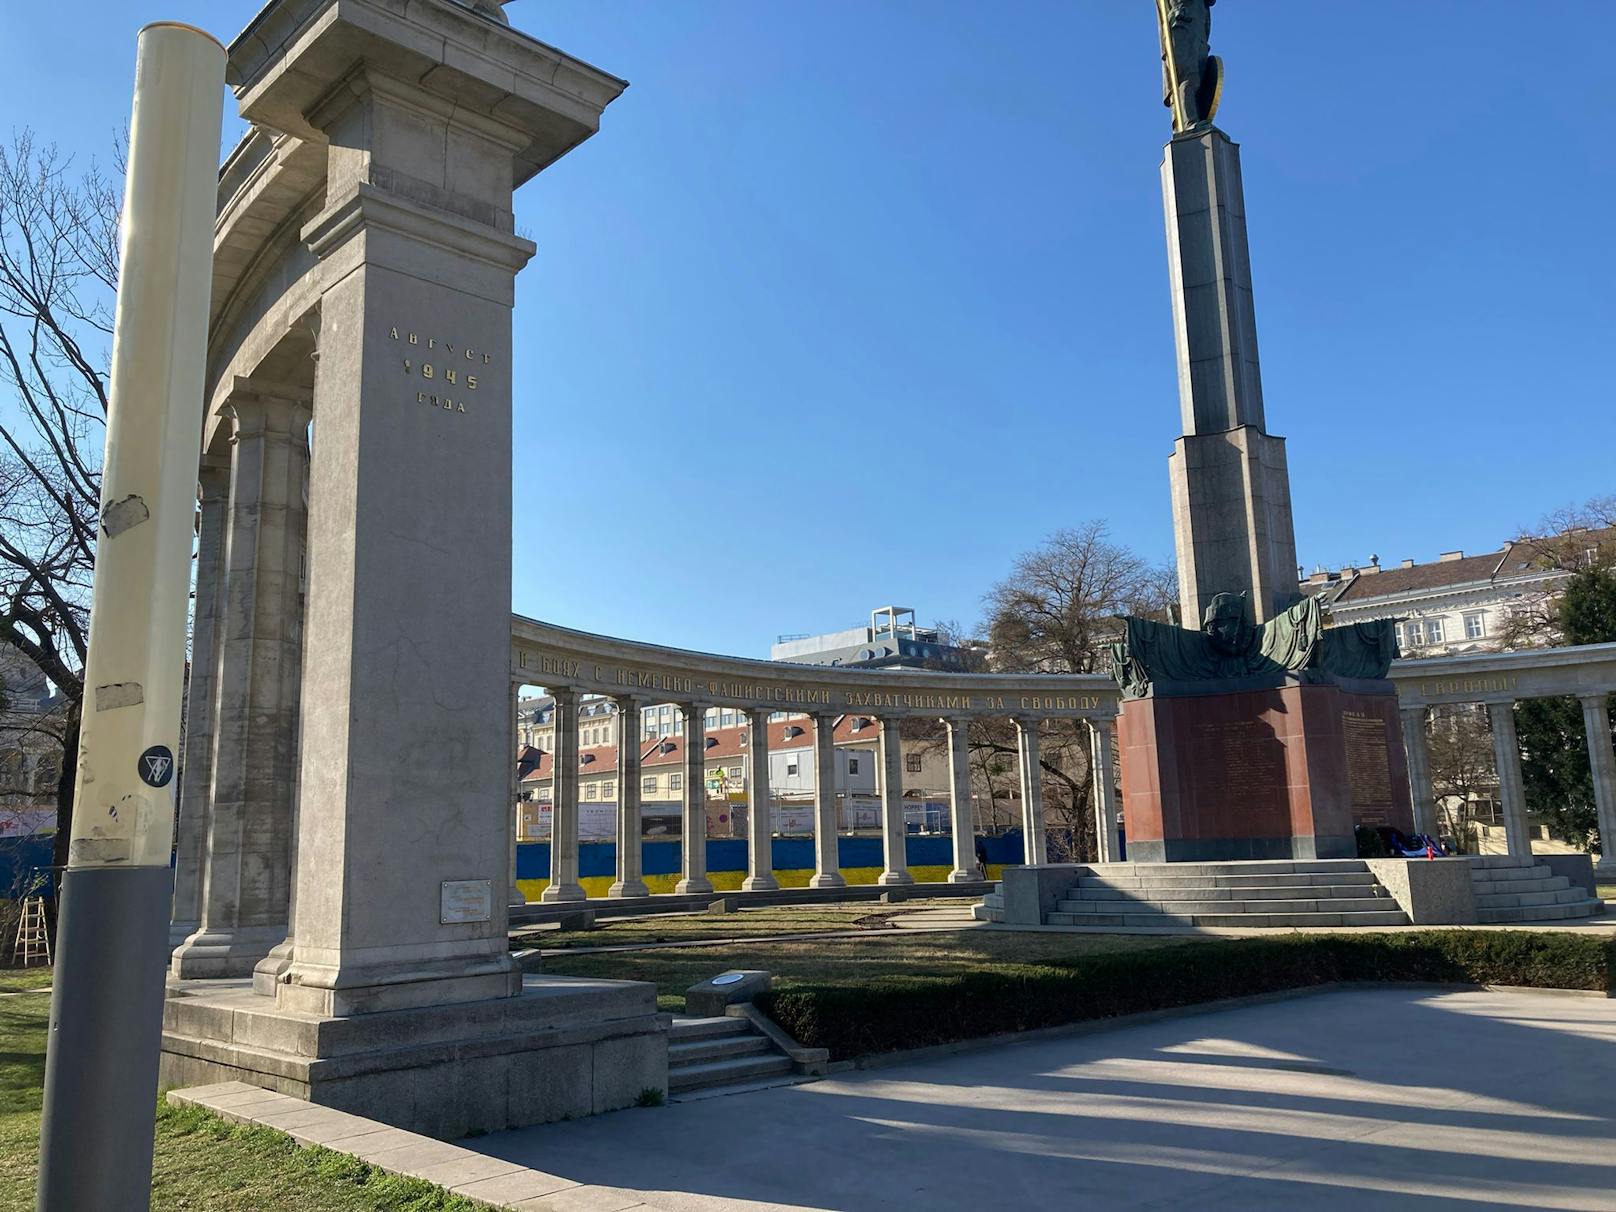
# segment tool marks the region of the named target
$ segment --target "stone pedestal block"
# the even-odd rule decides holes
[[[1267,689],[1177,697],[1151,697],[1125,702],[1120,721],[1123,796],[1129,859],[1135,862],[1354,858],[1353,824],[1388,824],[1411,831],[1412,815],[1395,693],[1379,682],[1354,686],[1294,683]]]
[[[517,997],[340,1018],[278,1010],[243,982],[174,982],[165,1007],[161,1083],[167,1087],[238,1080],[420,1133],[449,1138],[598,1113],[632,1105],[646,1088],[667,1091],[667,1016],[657,1014],[654,985],[529,975]]]

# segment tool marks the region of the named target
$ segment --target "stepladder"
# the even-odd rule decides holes
[[[24,898],[14,947],[15,963],[20,967],[29,967],[37,964],[50,965],[52,961],[51,946],[45,912],[44,896],[30,896]]]

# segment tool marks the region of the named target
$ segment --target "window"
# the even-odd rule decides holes
[[[585,799],[590,800],[596,800],[598,797],[599,785],[595,782],[590,782],[585,785]]]
[[[553,799],[553,788],[548,786],[538,788],[537,795],[537,800],[542,803],[550,803]]]
[[[1445,638],[1444,629],[1444,620],[1439,617],[1425,620],[1425,637],[1427,645],[1436,645],[1444,643]]]
[[[859,773],[859,758],[855,757],[849,757],[848,762],[848,774],[855,775]]]
[[[1484,637],[1486,633],[1485,624],[1485,617],[1483,613],[1478,612],[1464,615],[1465,634],[1468,639],[1479,639]]]
[[[795,776],[799,775],[800,769],[799,760],[794,756],[788,758],[786,764],[786,776]]]
[[[1417,621],[1412,621],[1405,624],[1403,628],[1403,645],[1405,649],[1414,649],[1423,645],[1423,632],[1422,625]]]
[[[683,774],[671,774],[669,777],[669,788],[673,791],[681,791],[683,788]]]
[[[604,800],[610,800],[616,795],[616,789],[615,780],[601,782],[601,798]]]
[[[641,787],[642,795],[654,795],[657,790],[658,781],[656,776],[652,775],[642,777]]]
[[[905,766],[906,772],[913,774],[922,772],[922,756],[919,754],[909,754],[905,756]]]

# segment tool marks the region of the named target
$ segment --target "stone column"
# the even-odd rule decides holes
[[[884,869],[876,881],[882,885],[906,885],[914,882],[907,868],[906,831],[903,798],[903,759],[899,717],[881,718],[879,743]]]
[[[1525,798],[1520,751],[1513,712],[1513,702],[1489,702],[1487,706],[1491,724],[1496,770],[1500,788],[1500,798],[1505,820],[1507,849],[1510,856],[1531,857],[1532,851],[1527,827]]]
[[[754,709],[749,712],[748,781],[748,874],[742,885],[744,891],[771,891],[780,887],[772,872],[772,839],[773,829],[768,757],[768,723],[771,712],[767,709]]]
[[[616,877],[608,892],[610,898],[643,897],[650,894],[643,880],[643,826],[641,772],[642,741],[641,736],[641,701],[631,697],[618,697],[617,702],[618,776],[618,801],[616,859]]]
[[[972,808],[970,758],[968,738],[969,719],[963,717],[944,720],[948,733],[950,764],[951,824],[954,868],[947,877],[950,883],[973,882],[983,877],[977,871],[975,848],[975,832]]]
[[[540,896],[543,903],[581,901],[587,897],[579,881],[579,813],[578,794],[579,736],[578,693],[572,690],[550,688],[554,702],[554,751],[552,757],[552,813],[550,881]]]
[[[1436,838],[1440,828],[1434,797],[1430,767],[1429,742],[1425,707],[1420,706],[1401,707],[1400,712],[1416,832]]]
[[[1017,730],[1025,862],[1029,866],[1047,865],[1047,839],[1045,835],[1040,758],[1039,721],[1035,719],[1016,719],[1015,723]]]
[[[683,871],[674,891],[680,894],[712,892],[713,887],[707,875],[705,761],[705,721],[708,704],[692,703],[680,706],[684,719],[683,756]]]
[[[219,655],[216,667],[214,755],[199,927],[174,953],[171,970],[179,978],[245,976],[289,935],[295,771],[302,631],[301,577],[308,518],[303,493],[308,458],[309,405],[293,393],[239,380],[227,406],[231,428],[232,462],[223,598],[215,634]]]
[[[225,576],[224,562],[230,476],[228,456],[204,455],[199,470],[200,513],[192,649],[179,794],[174,896],[170,942],[177,946],[200,925],[205,840],[210,812],[214,726],[214,690],[218,648],[216,639],[219,610]]]
[[[1288,609],[1297,596],[1297,570],[1285,441],[1266,432],[1238,144],[1211,127],[1180,133],[1167,146],[1162,171],[1183,432],[1169,461],[1182,615],[1186,626],[1197,626],[1216,592],[1247,592],[1257,623]]]
[[[815,888],[837,888],[845,886],[845,879],[839,872],[839,832],[835,780],[836,773],[834,731],[837,714],[825,713],[815,715],[815,828],[815,874],[811,877],[809,886]]]
[[[510,688],[510,699],[512,734],[510,769],[509,821],[510,831],[510,862],[509,901],[512,906],[525,905],[526,899],[518,884],[517,871],[521,808],[521,783],[519,769],[519,757],[521,748],[520,713],[520,694],[523,682],[513,679]]]
[[[1114,739],[1115,721],[1111,718],[1089,719],[1092,739],[1092,771],[1096,820],[1097,862],[1106,863],[1121,861],[1121,845],[1118,827],[1118,803]]]
[[[1579,696],[1583,711],[1602,852],[1596,869],[1603,874],[1616,873],[1616,756],[1613,752],[1608,702],[1609,695],[1602,693]]]

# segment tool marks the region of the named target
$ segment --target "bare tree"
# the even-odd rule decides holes
[[[1461,853],[1479,853],[1472,803],[1483,794],[1496,794],[1497,784],[1490,726],[1485,711],[1473,703],[1431,708],[1428,724],[1428,753],[1434,800],[1444,822],[1443,832],[1452,838]]]
[[[1176,575],[1171,569],[1153,565],[1112,541],[1104,521],[1091,521],[1078,528],[1058,531],[1040,547],[1017,558],[1008,576],[990,589],[984,600],[991,667],[1004,672],[1090,673],[1108,670],[1108,646],[1121,635],[1120,614],[1134,614],[1166,619],[1177,599]],[[1051,855],[1059,861],[1085,861],[1096,857],[1096,838],[1092,806],[1091,731],[1082,720],[1047,721],[1041,733],[1040,755]],[[981,769],[1016,771],[1017,741],[1014,725],[1006,719],[972,720],[969,734],[974,763]]]
[[[118,273],[118,189],[93,165],[79,172],[53,148],[39,148],[26,130],[0,151],[0,595],[0,639],[49,679],[63,698],[56,730],[63,755],[57,789],[58,829],[54,862],[63,866],[73,810],[74,766],[81,714],[108,388],[106,370]]]
[[[1562,507],[1545,516],[1535,527],[1525,528],[1514,541],[1509,557],[1513,563],[1532,565],[1543,571],[1571,574],[1593,567],[1616,567],[1616,495],[1593,498],[1582,504]],[[1558,608],[1564,577],[1551,581],[1543,589],[1527,594],[1515,604],[1498,632],[1501,646],[1511,649],[1564,645],[1566,641]]]

